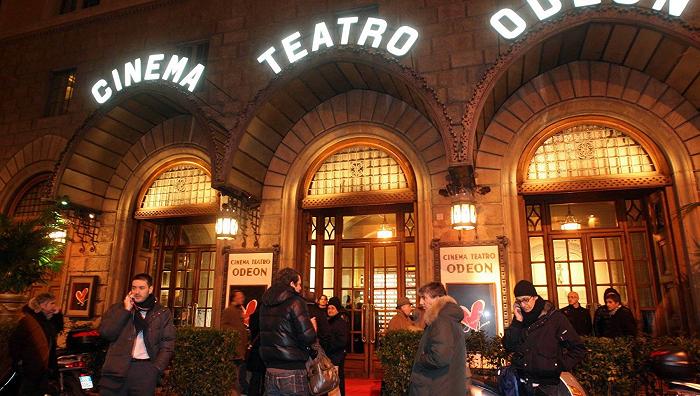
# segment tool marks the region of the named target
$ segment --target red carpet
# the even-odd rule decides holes
[[[345,382],[346,396],[379,396],[381,388],[381,381],[379,380],[366,379],[352,378],[346,378]]]

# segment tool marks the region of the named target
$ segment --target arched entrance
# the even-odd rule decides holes
[[[204,164],[193,158],[181,158],[169,162],[155,171],[144,185],[138,197],[134,217],[138,222],[131,271],[131,275],[144,272],[152,274],[154,281],[154,293],[162,304],[172,309],[176,326],[189,325],[199,327],[211,327],[214,304],[214,279],[216,264],[216,239],[214,226],[218,205],[218,194],[211,186],[211,174]]]
[[[378,340],[395,311],[398,297],[405,296],[415,303],[418,283],[418,271],[416,249],[415,184],[413,171],[405,157],[387,143],[370,139],[349,139],[330,147],[313,162],[302,185],[302,204],[305,236],[303,249],[305,258],[304,279],[308,279],[308,287],[318,295],[335,296],[341,299],[349,317],[350,335],[345,367],[348,375],[360,376],[379,375],[379,363],[375,356]]]
[[[607,287],[614,287],[621,293],[623,301],[637,313],[643,331],[650,334],[668,331],[666,320],[673,317],[673,309],[663,313],[663,305],[677,307],[677,301],[662,302],[672,296],[661,291],[661,286],[669,283],[678,275],[670,217],[666,187],[672,182],[665,174],[667,167],[655,147],[638,132],[623,123],[599,117],[567,119],[543,131],[532,143],[521,159],[518,188],[522,198],[521,222],[526,232],[525,272],[530,274],[539,294],[552,301],[561,308],[568,305],[567,294],[574,290],[580,297],[580,303],[592,311],[604,303],[603,292]]]

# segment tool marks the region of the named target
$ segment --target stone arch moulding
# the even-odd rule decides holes
[[[0,170],[0,208],[6,208],[13,195],[22,184],[36,175],[40,173],[53,172],[61,154],[61,149],[66,146],[67,140],[63,137],[56,135],[45,135],[27,144],[5,163]]]
[[[204,147],[211,161],[213,178],[220,177],[217,172],[224,150],[224,143],[228,137],[226,129],[214,119],[205,113],[201,104],[184,91],[161,82],[148,82],[122,92],[108,103],[94,111],[70,139],[57,165],[53,183],[53,194],[58,195],[68,195],[73,202],[96,210],[103,206],[110,182],[121,160],[143,136],[168,120],[185,115],[190,115],[189,129],[174,132],[178,139],[183,135]],[[145,142],[159,147],[168,136],[155,134],[155,140]],[[148,146],[143,146],[144,151],[148,151]]]
[[[226,182],[255,195],[260,195],[262,183],[254,177],[249,177],[250,181],[237,183],[230,181],[236,178],[235,162],[240,160],[241,146],[246,144],[245,139],[269,140],[266,151],[273,153],[286,132],[303,116],[320,104],[335,96],[354,90],[368,90],[394,97],[415,107],[442,135],[446,153],[453,159],[457,137],[445,107],[439,100],[436,93],[415,70],[381,53],[361,48],[347,47],[343,48],[332,48],[320,51],[299,64],[294,64],[271,80],[239,114],[231,133],[224,162]],[[290,102],[290,97],[294,98],[290,107],[282,105]],[[264,169],[267,164],[261,164]]]
[[[548,40],[565,32],[574,30],[588,24],[601,23],[634,25],[640,29],[646,29],[658,32],[662,37],[670,37],[683,43],[694,50],[687,60],[693,61],[700,39],[700,31],[678,19],[664,16],[652,10],[638,7],[618,7],[611,5],[604,5],[599,7],[571,9],[560,16],[538,24],[522,38],[512,43],[506,52],[500,55],[494,64],[484,72],[465,108],[465,112],[462,119],[463,132],[460,141],[459,160],[470,162],[479,144],[477,133],[486,101],[494,91],[498,83],[507,78],[510,68],[517,63],[522,63],[531,50],[546,45]],[[580,52],[574,61],[582,60]],[[509,97],[512,91],[507,87]],[[498,112],[498,107],[495,107],[494,114]]]

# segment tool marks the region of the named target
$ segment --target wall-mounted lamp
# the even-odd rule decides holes
[[[453,229],[460,230],[470,230],[476,228],[477,220],[477,215],[475,194],[484,195],[491,191],[489,186],[477,186],[475,180],[474,170],[472,165],[463,165],[448,168],[448,183],[444,188],[439,190],[440,194],[447,197],[452,197],[451,212],[451,225]]]
[[[216,226],[215,225],[217,239],[228,240],[237,239],[240,235],[241,241],[241,247],[245,248],[247,244],[248,230],[252,230],[252,235],[254,238],[254,247],[259,247],[259,202],[252,198],[250,194],[231,189],[228,189],[220,195],[220,202],[221,208],[217,217]]]
[[[217,239],[222,239],[226,240],[235,238],[239,230],[239,226],[237,213],[233,209],[229,207],[228,203],[221,203],[221,209],[217,217],[216,226],[215,225]]]

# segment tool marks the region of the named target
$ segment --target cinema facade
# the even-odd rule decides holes
[[[700,328],[700,217],[698,213],[700,161],[700,6],[682,1],[510,1],[508,9],[487,1],[306,1],[220,2],[219,1],[105,1],[59,13],[52,1],[30,12],[2,3],[0,102],[0,209],[17,219],[32,217],[54,200],[64,201],[69,226],[65,270],[48,285],[33,290],[53,290],[66,307],[77,308],[72,324],[97,321],[108,305],[124,298],[130,275],[145,271],[154,275],[156,295],[175,312],[177,325],[216,326],[232,287],[259,296],[276,268],[291,266],[303,272],[305,285],[317,293],[339,296],[351,315],[352,338],[347,367],[356,376],[376,375],[375,347],[399,295],[417,301],[417,287],[432,280],[442,280],[472,315],[478,309],[482,317],[467,327],[498,333],[509,323],[512,285],[522,278],[531,279],[541,295],[564,307],[568,291],[578,291],[583,305],[593,310],[602,302],[602,290],[615,286],[638,319],[640,330],[654,335],[697,333]]]

